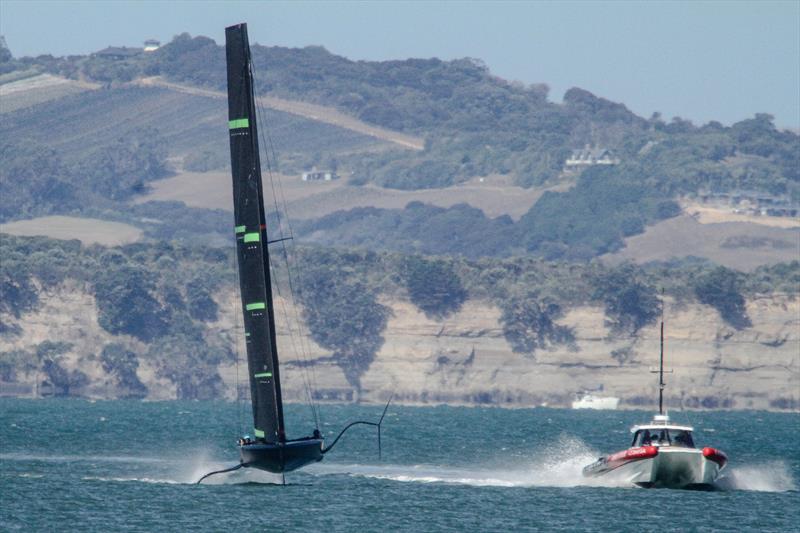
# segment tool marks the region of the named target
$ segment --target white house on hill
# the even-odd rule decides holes
[[[339,178],[335,171],[326,170],[320,171],[313,169],[310,171],[302,173],[301,177],[302,181],[331,181]]]
[[[576,169],[596,165],[615,165],[620,163],[620,160],[610,149],[597,147],[591,147],[588,145],[582,149],[573,150],[571,155],[565,162],[566,169]]]

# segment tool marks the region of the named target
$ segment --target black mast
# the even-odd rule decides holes
[[[255,437],[268,442],[282,442],[286,440],[282,403],[269,262],[268,243],[258,142],[251,60],[246,23],[226,28],[226,44],[231,162],[233,185],[235,229],[241,297],[242,302],[254,422]]]

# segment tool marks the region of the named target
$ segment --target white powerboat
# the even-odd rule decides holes
[[[589,477],[603,476],[616,482],[628,482],[644,487],[689,488],[711,488],[727,462],[727,456],[721,451],[711,447],[696,448],[692,437],[693,427],[672,424],[666,414],[659,414],[648,424],[634,426],[631,430],[633,439],[628,449],[601,458],[583,469],[583,475]]]
[[[590,394],[584,394],[582,397],[572,402],[572,409],[585,409],[608,410],[613,410],[617,409],[619,402],[619,398],[613,397],[601,397]]]
[[[587,477],[604,477],[614,482],[628,482],[644,487],[687,488],[711,488],[727,462],[727,456],[721,451],[712,447],[696,448],[694,443],[692,427],[671,423],[663,408],[664,372],[664,352],[663,347],[664,323],[662,317],[661,326],[661,349],[659,373],[659,412],[649,424],[632,426],[633,439],[629,448],[600,458],[583,469],[583,475]]]

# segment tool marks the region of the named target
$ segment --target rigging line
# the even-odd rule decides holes
[[[279,231],[281,237],[285,236],[280,210],[278,206],[278,196],[275,190],[275,179],[272,172],[272,162],[277,160],[273,149],[271,158],[265,141],[267,137],[272,144],[271,137],[263,108],[255,98],[255,108],[264,133],[261,139],[263,145],[269,178],[272,191]],[[281,240],[284,259],[286,266],[288,283],[293,302],[300,335],[300,350],[297,350],[292,329],[288,327],[290,339],[294,349],[307,364],[310,358],[303,341],[302,330],[302,324],[297,313],[290,266],[286,249],[285,240]],[[311,389],[311,379],[308,373],[307,365],[303,364],[301,369],[305,390],[316,426],[319,429],[319,419],[318,412]],[[286,309],[286,300],[280,293],[280,283],[275,283],[282,301],[282,308],[286,317],[287,327],[289,322],[288,313]],[[251,59],[250,64],[251,76],[255,78],[255,64]],[[284,217],[288,219],[288,209]],[[282,186],[279,180],[279,185],[282,194]],[[285,208],[285,197],[284,199],[284,210]]]
[[[310,351],[303,329],[303,322],[300,318],[298,310],[297,297],[294,287],[293,274],[286,245],[284,244],[282,248],[284,262],[286,266],[287,280],[289,287],[290,298],[284,300],[291,300],[288,304],[291,308],[298,328],[297,333],[299,337],[300,350],[296,346],[294,336],[294,330],[290,330],[291,338],[296,352],[299,353],[304,363],[300,368],[306,391],[306,398],[311,409],[315,422],[316,428],[319,429],[320,425],[319,407],[316,402],[312,391],[316,389],[316,371],[311,364]],[[271,184],[273,189],[273,198],[276,204],[276,212],[279,212],[274,186],[275,178],[270,169]],[[284,203],[285,214],[283,220],[288,220],[288,209],[285,209],[285,199]],[[289,311],[284,307],[288,324]],[[266,136],[270,141],[269,129],[265,130]],[[282,193],[282,182],[278,179],[278,184]],[[269,154],[266,146],[263,147],[268,158]],[[275,161],[274,148],[271,158]],[[280,241],[292,239],[289,237]],[[280,230],[283,231],[283,225]]]
[[[276,283],[276,291],[280,299],[280,303],[282,311],[282,316],[285,322],[286,330],[289,334],[289,338],[295,353],[301,353],[295,342],[294,333],[289,318],[289,313],[286,307],[286,299],[281,292],[280,287],[280,283]],[[311,397],[310,399],[309,389],[306,377],[301,370],[301,376],[303,376],[305,388],[307,394],[307,398],[310,403]]]
[[[300,319],[299,304],[298,306],[299,297],[295,295],[294,284],[291,278],[291,273],[289,273],[289,284],[292,295],[295,318],[298,324],[298,329],[301,341],[303,345],[304,352],[308,354],[309,363],[308,367],[311,377],[312,386],[316,391],[317,387],[316,365],[310,363],[310,349],[309,344],[310,332],[306,331],[304,322]],[[317,403],[317,428],[319,429],[320,424],[319,413],[319,407]],[[284,253],[287,257],[287,263],[288,261],[288,254],[286,249],[284,249]],[[292,249],[296,251],[296,247]]]
[[[288,255],[286,249],[283,250],[287,265],[287,275],[292,302],[292,307],[298,328],[298,334],[300,341],[303,358],[306,363],[303,369],[304,373],[308,376],[311,391],[309,392],[310,400],[314,408],[316,428],[320,428],[319,408],[313,396],[313,390],[316,390],[316,376],[315,365],[311,364],[310,350],[308,344],[308,338],[304,329],[304,323],[300,318],[298,299],[295,293],[291,273],[288,269]]]
[[[289,289],[292,297],[292,305],[299,331],[301,345],[304,351],[302,356],[310,368],[310,375],[311,387],[317,391],[317,381],[316,366],[311,364],[310,357],[311,352],[308,339],[310,338],[309,332],[306,331],[304,322],[300,320],[298,303],[299,299],[294,288],[294,284],[287,245],[285,243],[281,246],[287,268],[287,273],[289,285]],[[278,188],[285,215],[284,219],[288,228],[290,237],[287,239],[292,239],[293,233],[290,217],[288,215],[288,207],[281,179],[278,179]],[[277,158],[273,141],[268,128],[265,128],[265,144],[264,148],[269,162],[270,151],[273,160],[277,162]],[[302,287],[302,280],[299,273],[297,278],[298,290]],[[312,401],[315,405],[317,417],[320,411],[319,406],[312,398]],[[274,180],[270,167],[268,167],[273,186],[274,192]],[[296,255],[297,248],[293,246],[293,256]],[[274,195],[274,200],[277,205],[277,195]],[[319,419],[317,419],[317,429],[320,425]]]
[[[290,264],[288,249],[284,241],[281,248],[286,269],[292,308],[298,328],[299,341],[301,349],[298,351],[305,364],[301,370],[307,390],[307,395],[315,420],[317,428],[320,428],[319,407],[314,398],[312,391],[317,389],[316,368],[311,364],[310,351],[307,335],[304,329],[304,323],[300,318],[297,294],[294,288],[293,273]],[[260,104],[256,101],[257,111],[264,126],[262,141],[267,163],[267,168],[273,193],[273,200],[281,234],[284,235],[283,224],[285,220],[290,236],[277,240],[279,242],[291,239],[293,234],[286,201],[281,179],[277,179],[282,204],[284,212],[284,217],[280,219],[280,210],[278,206],[278,195],[275,191],[275,183],[276,179],[272,172],[272,166],[270,162],[278,162],[267,121],[264,118],[265,112]]]
[[[241,310],[241,305],[237,305],[235,298],[232,302],[234,309],[234,314],[233,335],[235,338],[235,363],[236,367],[235,388],[235,402],[239,424],[239,434],[244,434],[244,417],[241,398],[240,385],[240,329],[239,330],[240,318],[243,323],[243,318],[240,314]],[[236,252],[232,256],[233,267],[235,274],[237,287],[239,283],[238,270],[235,263],[236,259]],[[242,324],[242,330],[244,329]]]
[[[233,298],[232,303],[234,310],[233,335],[235,339],[235,358],[236,370],[235,387],[236,385],[235,395],[236,409],[238,417],[240,434],[245,434],[244,415],[244,409],[241,395],[240,378],[241,337],[244,332],[244,320],[241,307],[241,299]],[[231,255],[231,267],[234,274],[234,287],[238,288],[240,285],[240,275],[237,263],[238,246],[235,235],[234,240],[233,252]],[[238,205],[240,199],[237,198],[234,205]],[[234,217],[234,227],[236,222]],[[241,195],[241,190],[238,194]]]

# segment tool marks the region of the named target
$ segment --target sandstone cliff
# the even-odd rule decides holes
[[[380,402],[393,393],[398,402],[566,406],[581,391],[603,389],[599,394],[620,397],[625,406],[652,407],[656,391],[656,378],[648,371],[657,364],[659,349],[658,325],[649,326],[634,338],[611,338],[600,307],[583,307],[570,310],[560,323],[575,328],[576,344],[530,354],[514,354],[502,334],[499,309],[483,301],[469,300],[460,312],[442,321],[430,320],[407,300],[383,301],[392,311],[381,349],[361,380],[362,390],[355,392],[331,356],[295,327],[291,337],[285,324],[279,323],[285,399],[302,401],[306,396],[305,381],[310,381],[319,399]],[[725,325],[713,309],[698,304],[680,305],[666,301],[666,366],[675,372],[667,376],[669,402],[672,406],[771,409],[797,409],[800,404],[800,299],[778,294],[748,301],[748,313],[754,325],[740,332]],[[93,297],[80,285],[72,283],[41,294],[37,309],[18,318],[4,317],[6,322],[19,327],[19,334],[0,336],[0,352],[22,349],[34,354],[36,345],[48,339],[71,343],[69,351],[61,358],[61,365],[87,374],[88,383],[70,393],[100,398],[120,395],[114,377],[105,373],[97,355],[110,342],[122,343],[136,354],[145,354],[146,346],[132,337],[111,335],[99,327]],[[234,351],[243,352],[243,343],[237,343],[237,303],[231,291],[215,296],[223,312],[219,320],[211,325],[207,334],[218,342],[228,342]],[[147,386],[149,399],[176,398],[176,384],[158,376],[150,361],[140,355],[137,376]],[[43,394],[41,373],[32,363],[26,370],[16,372],[14,383],[0,383],[0,393],[22,395]],[[246,396],[245,365],[226,362],[219,367],[225,396],[235,398],[236,382]],[[300,344],[306,347],[306,357],[297,355]]]

